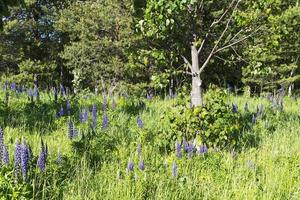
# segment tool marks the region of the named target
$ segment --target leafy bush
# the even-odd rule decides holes
[[[200,107],[190,108],[182,101],[177,102],[167,115],[171,125],[171,129],[169,135],[169,139],[173,141],[178,138],[184,138],[188,140],[196,139],[210,147],[234,147],[239,139],[240,134],[241,130],[244,125],[241,114],[237,112],[236,113],[232,111],[232,107],[225,102],[226,94],[219,90],[214,91],[216,92],[209,92],[206,97],[208,100],[204,106]]]

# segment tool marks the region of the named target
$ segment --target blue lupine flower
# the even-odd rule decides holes
[[[152,100],[153,99],[153,95],[149,93],[147,93],[147,100]]]
[[[252,123],[256,123],[256,118],[254,114],[252,116]]]
[[[183,147],[184,151],[188,151],[189,149],[189,145],[184,137],[182,144],[183,142]]]
[[[21,168],[21,147],[18,140],[17,140],[15,145],[15,149],[14,162],[15,169],[17,173],[19,173]]]
[[[61,105],[59,113],[60,116],[63,116],[64,114],[64,110],[62,105]]]
[[[4,136],[3,131],[0,126],[0,163],[1,165],[1,161],[3,157],[3,152],[4,140]]]
[[[11,85],[11,90],[14,91],[15,91],[16,87],[16,83],[14,81]]]
[[[143,128],[143,122],[140,117],[141,116],[137,116],[137,119],[136,119],[138,127],[141,128]]]
[[[58,150],[56,162],[58,165],[61,165],[62,161],[61,155],[59,150]]]
[[[3,161],[4,165],[8,165],[9,163],[9,155],[6,145],[3,145]]]
[[[139,169],[142,171],[145,169],[144,162],[143,160],[140,160],[139,165]]]
[[[21,88],[19,84],[17,87],[17,93],[21,93]]]
[[[238,111],[238,106],[236,104],[232,103],[232,111],[233,113],[237,113]]]
[[[245,112],[248,112],[249,111],[248,104],[246,101],[244,108]]]
[[[26,179],[28,171],[29,156],[28,151],[27,145],[25,140],[23,140],[21,147],[21,163],[22,173],[24,180]]]
[[[74,126],[73,122],[70,120],[68,122],[68,136],[71,140],[72,139],[77,136],[77,131]]]
[[[139,158],[141,155],[142,149],[141,144],[138,144],[137,147],[137,154]]]
[[[95,128],[97,123],[97,111],[96,104],[93,104],[92,109],[92,127]]]
[[[176,139],[176,146],[175,144],[176,151],[176,155],[179,159],[180,158],[182,157],[181,150],[181,145]]]
[[[38,88],[36,84],[34,84],[33,96],[36,97],[38,96]]]
[[[84,107],[83,114],[83,121],[87,121],[88,119],[88,110],[85,108]]]
[[[109,124],[109,120],[107,115],[108,114],[104,113],[102,123],[102,128],[105,129],[107,128]]]
[[[61,82],[60,84],[60,95],[63,97],[65,93],[65,90],[63,85],[62,84]]]
[[[67,108],[67,110],[69,117],[71,114],[71,105],[69,101],[67,101],[67,106],[66,104]]]
[[[201,144],[199,148],[199,154],[204,154],[208,152],[208,148],[207,148],[206,144]]]
[[[45,172],[46,166],[46,159],[45,150],[42,148],[39,155],[37,162],[38,167],[39,167],[42,172]]]
[[[128,171],[133,171],[134,167],[134,165],[132,161],[133,160],[129,160],[127,167]]]
[[[107,111],[107,101],[106,97],[104,97],[103,102],[103,110],[104,112]]]
[[[177,177],[178,173],[178,168],[176,162],[174,161],[172,168],[172,175],[175,179]]]
[[[191,158],[193,154],[195,147],[194,143],[192,142],[191,142],[188,147],[188,157]]]

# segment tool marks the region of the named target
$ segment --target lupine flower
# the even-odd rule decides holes
[[[70,120],[68,122],[68,136],[71,140],[72,139],[77,136],[77,131],[74,126],[73,122]]]
[[[39,96],[38,95],[38,88],[36,84],[34,84],[33,95],[35,97]]]
[[[139,165],[139,169],[142,171],[145,169],[144,162],[143,160],[140,160]]]
[[[62,161],[61,154],[60,155],[60,150],[58,150],[56,162],[58,165],[61,165]]]
[[[178,168],[176,162],[174,161],[172,168],[172,175],[175,179],[177,177],[178,173]]]
[[[199,148],[199,154],[204,154],[208,152],[208,149],[206,145],[205,144],[201,144]]]
[[[84,107],[83,114],[83,120],[86,121],[88,120],[88,110],[85,108]]]
[[[267,98],[267,100],[271,101],[272,97],[271,93],[270,95],[269,93],[266,98]]]
[[[21,147],[21,163],[22,173],[24,180],[26,179],[28,170],[28,165],[29,161],[28,163],[29,159],[28,161],[29,158],[27,145],[25,140],[23,140]]]
[[[63,116],[64,114],[64,110],[62,105],[61,105],[59,113],[60,116]]]
[[[1,165],[1,161],[3,158],[3,154],[4,140],[3,130],[2,130],[0,126],[0,163]]]
[[[15,148],[14,163],[15,168],[17,173],[20,172],[21,164],[21,147],[18,140],[16,142]]]
[[[179,158],[183,157],[182,156],[181,151],[181,147],[180,143],[176,140],[176,146],[175,144],[176,152],[176,156]]]
[[[140,143],[139,145],[138,143],[137,148],[137,154],[139,158],[141,155],[142,148]]]
[[[81,112],[79,112],[79,122],[82,123],[83,123],[83,113]]]
[[[133,171],[134,167],[134,165],[132,161],[133,160],[129,160],[127,167],[128,171]]]
[[[64,86],[63,87],[62,83],[60,83],[60,95],[63,97],[65,93]]]
[[[147,100],[152,100],[153,99],[153,95],[148,93],[147,94]]]
[[[19,84],[17,87],[17,93],[21,93],[21,88]]]
[[[189,145],[184,137],[182,144],[183,144],[183,147],[184,151],[188,151],[189,149]]]
[[[232,103],[232,111],[233,113],[237,113],[238,111],[238,106],[236,104]]]
[[[194,151],[195,146],[193,142],[191,142],[188,147],[188,157],[191,158]]]
[[[249,111],[248,104],[246,101],[244,108],[245,112],[248,112]]]
[[[107,115],[108,114],[104,113],[102,123],[102,128],[105,129],[107,128],[109,124],[109,120]]]
[[[256,118],[254,114],[252,116],[252,123],[256,123]]]
[[[11,85],[11,90],[14,91],[15,91],[16,87],[16,83],[13,82]]]
[[[260,115],[263,115],[264,113],[264,109],[263,104],[260,104],[259,109]]]
[[[9,163],[9,155],[6,145],[3,145],[3,163],[4,165],[8,165]]]
[[[93,104],[92,109],[92,127],[95,128],[97,123],[97,111],[96,104]]]
[[[104,112],[107,111],[107,101],[106,97],[104,97],[103,102],[103,110]]]
[[[46,162],[46,157],[44,149],[42,148],[39,155],[37,162],[38,167],[39,167],[42,172],[45,172]]]
[[[136,120],[137,122],[137,124],[139,128],[143,128],[143,123],[139,115]]]
[[[69,101],[67,101],[67,105],[66,105],[68,114],[70,117],[71,113],[71,105]]]

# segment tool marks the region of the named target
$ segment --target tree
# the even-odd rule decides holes
[[[158,43],[170,44],[168,46],[173,49],[179,49],[175,52],[181,55],[184,61],[190,70],[189,74],[192,75],[192,82],[191,101],[193,106],[198,106],[202,105],[202,79],[201,75],[210,63],[211,59],[222,51],[240,43],[244,41],[255,34],[257,30],[250,26],[244,27],[238,27],[235,21],[235,15],[239,10],[240,0],[205,1],[187,0],[177,0],[173,1],[163,0],[158,1],[150,0],[147,3],[143,18],[139,23],[140,30],[145,37],[154,40]],[[188,45],[190,50],[191,62],[185,56]]]
[[[0,0],[0,30],[3,30],[3,17],[6,17],[10,15],[9,8],[9,6],[13,6],[22,5],[24,6],[24,1],[22,0]]]

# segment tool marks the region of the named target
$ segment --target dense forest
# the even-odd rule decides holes
[[[13,81],[18,84],[33,85],[34,79],[44,88],[56,86],[62,84],[67,86],[76,92],[88,88],[93,91],[96,87],[100,90],[115,88],[115,92],[125,92],[129,94],[145,94],[146,91],[163,95],[175,95],[180,92],[189,92],[192,88],[192,80],[201,83],[201,88],[207,89],[210,85],[237,88],[244,90],[250,90],[252,94],[258,94],[265,91],[271,92],[281,87],[288,88],[291,93],[299,84],[299,59],[300,9],[298,0],[243,0],[207,0],[203,1],[191,0],[87,0],[83,1],[69,0],[26,0],[25,2],[9,1],[8,6],[1,9],[3,27],[0,36],[0,69],[1,81]],[[199,53],[194,60],[191,52],[193,48]]]

